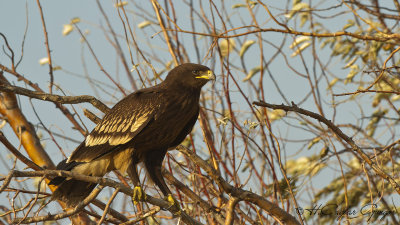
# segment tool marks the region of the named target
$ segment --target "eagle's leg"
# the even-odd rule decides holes
[[[144,163],[149,175],[152,180],[160,189],[164,196],[165,200],[169,203],[170,207],[175,207],[178,211],[177,215],[178,214],[180,214],[180,205],[178,201],[173,197],[172,193],[165,182],[163,178],[161,170],[162,166],[162,162],[165,156],[166,152],[167,151],[152,151],[147,154],[145,158]]]
[[[138,173],[137,170],[137,168],[135,164],[133,164],[128,168],[127,172],[134,186],[133,194],[132,198],[133,202],[135,205],[140,201],[145,201],[146,199],[146,195],[141,186]]]

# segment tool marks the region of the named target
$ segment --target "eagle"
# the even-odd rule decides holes
[[[110,171],[119,170],[122,174],[127,173],[133,183],[134,189],[132,198],[135,203],[146,200],[146,196],[141,186],[137,167],[137,163],[143,163],[149,177],[160,190],[171,206],[180,207],[172,195],[162,176],[161,170],[163,160],[168,150],[173,149],[180,144],[191,131],[197,120],[199,113],[199,100],[202,87],[210,80],[215,80],[215,74],[207,66],[190,63],[186,63],[178,66],[170,71],[164,81],[157,85],[139,90],[130,94],[117,103],[113,108],[109,110],[85,139],[72,153],[69,158],[62,161],[57,165],[57,169],[70,171],[90,176],[103,176]],[[74,206],[85,199],[96,186],[96,184],[64,177],[54,177],[49,184],[57,187],[53,194],[52,199],[57,199],[63,201],[69,206]]]

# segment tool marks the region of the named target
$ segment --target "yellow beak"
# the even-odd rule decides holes
[[[213,72],[214,71],[209,70],[207,71],[201,71],[199,72],[199,76],[194,77],[197,78],[198,78],[210,80],[215,80],[215,76]]]

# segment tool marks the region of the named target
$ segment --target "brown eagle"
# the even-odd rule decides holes
[[[92,176],[102,176],[113,170],[118,170],[129,175],[134,185],[134,193],[132,198],[135,202],[145,200],[145,195],[141,187],[137,167],[138,163],[143,162],[150,178],[159,188],[170,204],[178,206],[163,178],[161,172],[162,163],[167,151],[179,145],[191,131],[199,115],[199,100],[201,88],[210,80],[216,80],[213,73],[207,66],[189,63],[178,66],[171,70],[164,81],[155,86],[139,90],[125,97],[112,108],[96,126],[80,145],[76,148],[68,159],[64,160],[57,165],[57,169],[70,171]],[[56,177],[49,183],[58,187],[53,194],[53,199],[59,199],[71,206],[76,205],[91,193],[97,184],[62,177]]]

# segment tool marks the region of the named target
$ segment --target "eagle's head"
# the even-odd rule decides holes
[[[173,85],[174,86],[178,85],[182,87],[187,87],[192,88],[199,89],[203,86],[210,80],[215,80],[215,76],[212,70],[204,65],[189,63],[185,63],[176,67],[169,72],[165,80],[165,82]]]

